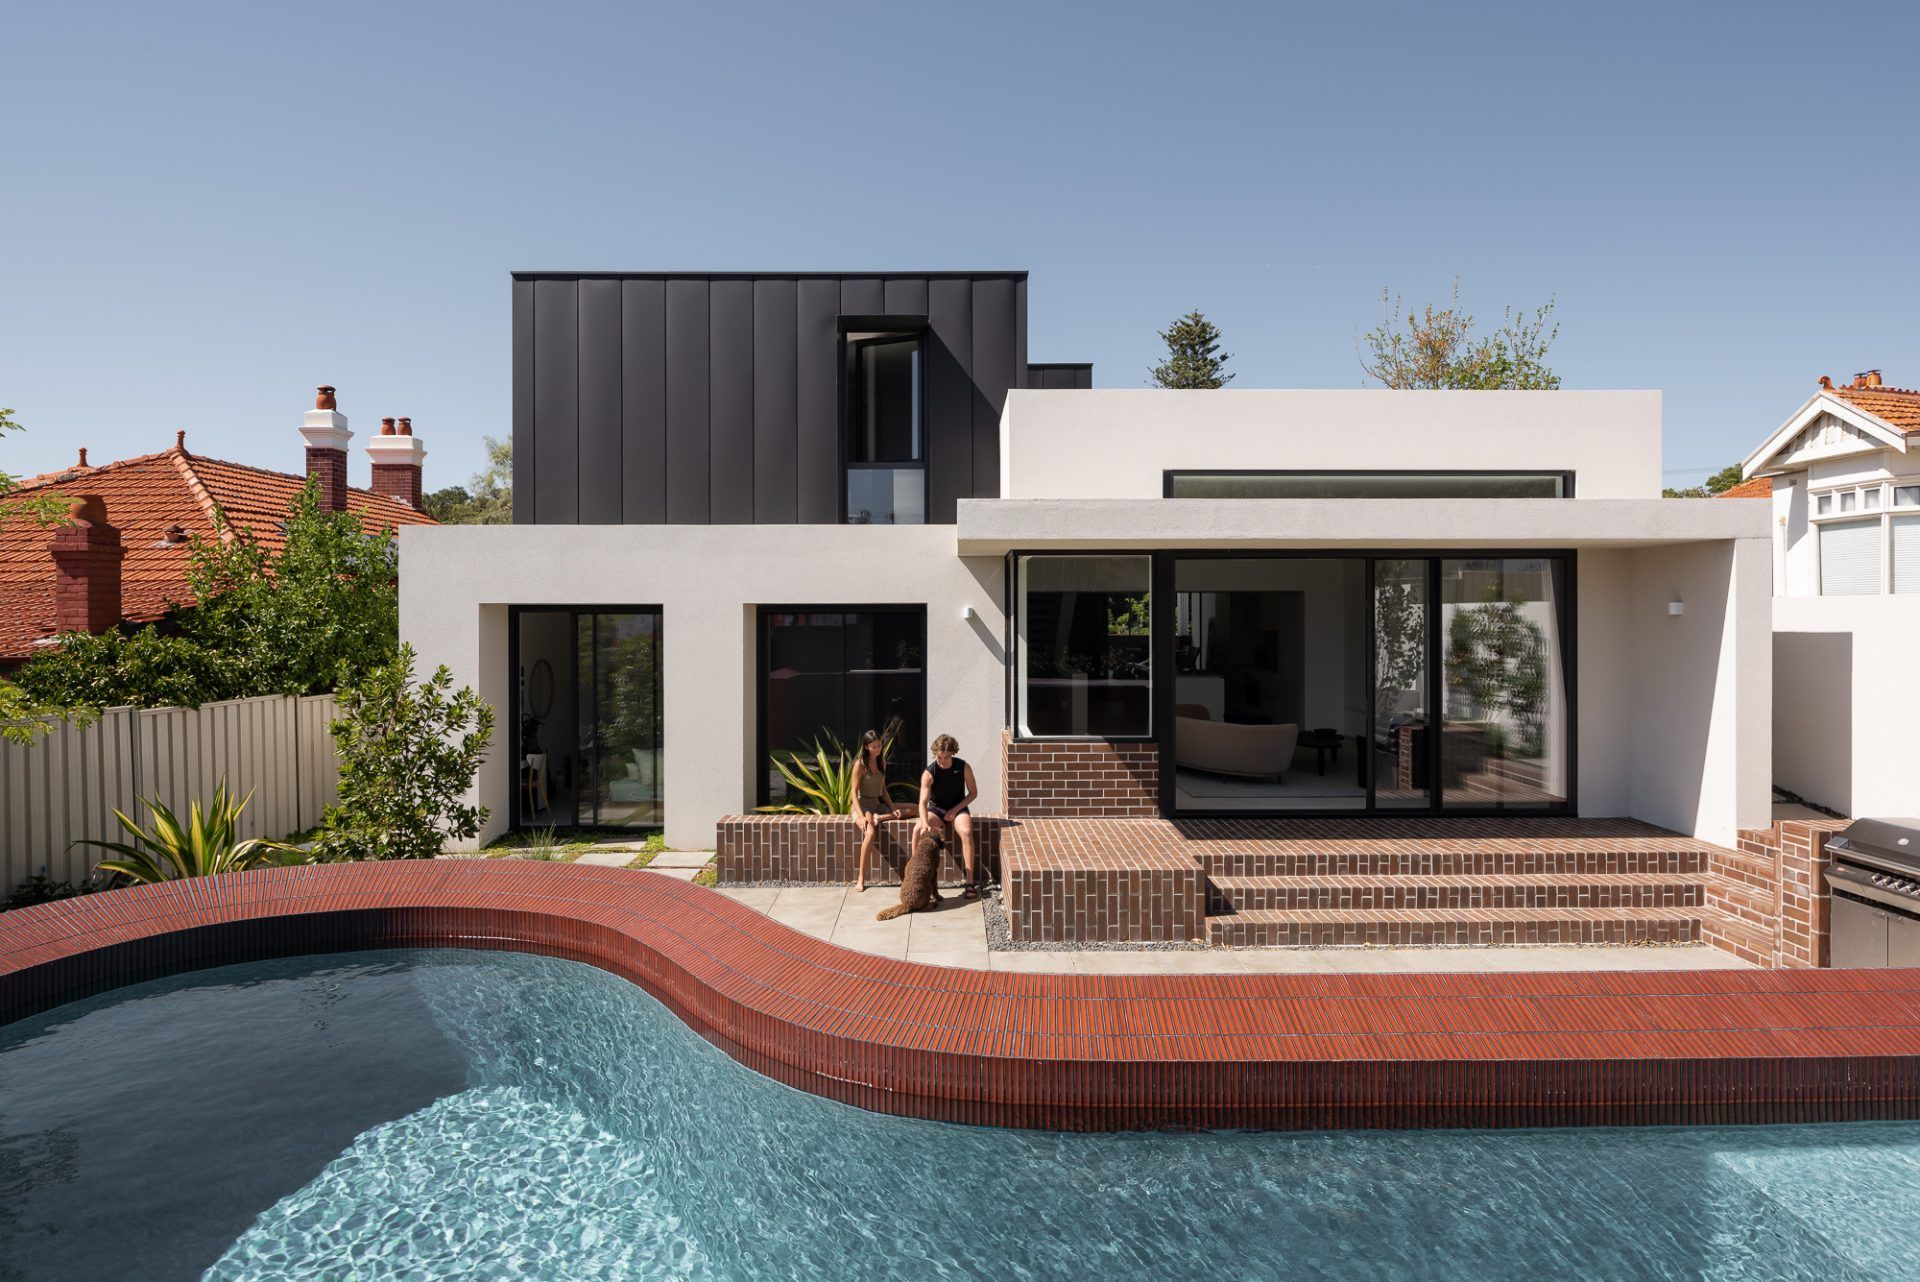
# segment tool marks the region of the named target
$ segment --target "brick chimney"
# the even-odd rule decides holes
[[[334,386],[318,386],[314,409],[306,413],[301,433],[306,443],[306,475],[318,479],[320,504],[322,511],[345,512],[347,504],[347,447],[352,436],[346,416],[338,412]]]
[[[121,622],[121,564],[125,554],[118,529],[107,523],[105,504],[99,496],[83,496],[72,501],[68,522],[56,532],[49,547],[56,570],[55,610],[56,630],[101,633]]]
[[[410,505],[417,510],[423,508],[422,465],[426,452],[420,440],[413,435],[410,418],[383,418],[380,434],[369,440],[367,451],[372,461],[372,490]]]

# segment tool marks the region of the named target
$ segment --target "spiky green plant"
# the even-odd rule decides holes
[[[222,778],[206,808],[194,801],[184,824],[169,807],[155,799],[144,799],[150,824],[146,829],[117,809],[112,813],[133,839],[130,843],[85,838],[72,844],[102,847],[120,856],[99,862],[97,870],[141,885],[264,867],[306,863],[310,855],[298,847],[258,838],[237,839],[238,820],[253,796],[252,792],[235,802]]]
[[[759,807],[762,813],[780,813],[842,815],[852,813],[855,797],[853,779],[856,757],[833,735],[825,741],[815,740],[810,754],[794,751],[770,753],[772,763],[786,781],[790,793],[805,797],[805,801]]]

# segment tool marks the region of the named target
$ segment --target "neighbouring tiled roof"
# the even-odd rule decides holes
[[[1880,386],[1859,387],[1851,386],[1836,386],[1826,390],[1829,394],[1864,412],[1871,414],[1908,435],[1920,434],[1920,390]]]
[[[1750,498],[1771,496],[1772,482],[1771,477],[1757,476],[1744,481],[1722,492],[1714,497],[1725,498]]]
[[[194,455],[178,447],[99,466],[80,466],[25,479],[17,495],[97,495],[104,501],[108,522],[119,530],[126,556],[122,564],[122,617],[136,623],[161,619],[170,604],[192,600],[186,581],[188,545],[162,546],[167,528],[179,524],[189,537],[213,537],[216,506],[233,526],[248,532],[276,553],[284,541],[283,520],[306,478]],[[0,521],[0,661],[30,657],[37,642],[54,634],[54,567],[49,551],[53,530],[28,518]],[[395,499],[360,489],[348,490],[348,506],[369,528],[390,529],[403,525],[434,524],[432,518]]]

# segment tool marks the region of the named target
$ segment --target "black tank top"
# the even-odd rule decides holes
[[[927,767],[932,777],[930,803],[944,810],[958,805],[966,796],[965,772],[967,767],[964,759],[954,756],[950,767],[943,769],[935,758]]]

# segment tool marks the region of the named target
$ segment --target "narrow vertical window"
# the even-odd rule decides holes
[[[846,344],[846,519],[853,524],[923,524],[926,518],[923,339],[918,335],[849,335]]]

